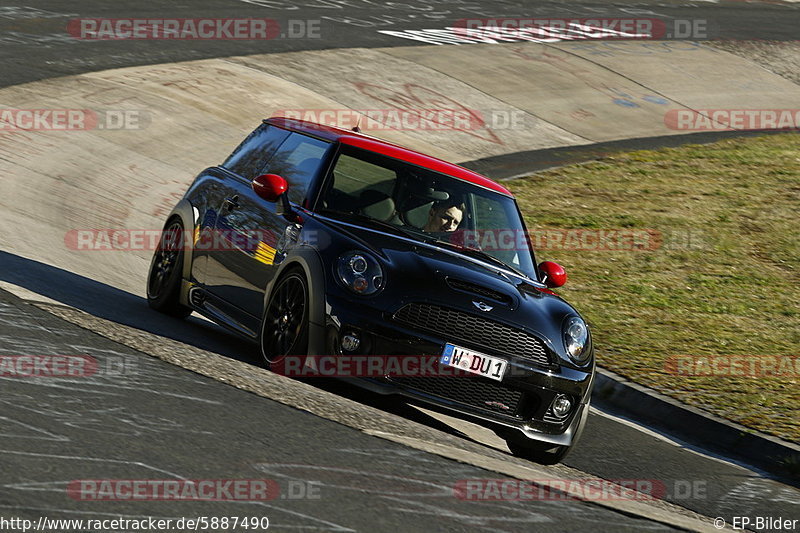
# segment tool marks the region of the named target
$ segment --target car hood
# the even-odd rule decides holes
[[[487,263],[478,262],[453,250],[417,242],[376,229],[367,228],[348,223],[326,220],[328,226],[355,242],[342,245],[334,235],[328,236],[338,253],[354,249],[362,249],[376,256],[385,269],[385,288],[374,304],[382,307],[387,313],[391,313],[412,302],[454,307],[490,320],[506,323],[528,331],[543,339],[555,353],[563,354],[561,327],[567,317],[580,316],[574,308],[553,292],[542,288],[515,275],[502,273],[499,268]]]

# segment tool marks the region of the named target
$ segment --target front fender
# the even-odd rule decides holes
[[[308,283],[309,299],[309,338],[308,355],[325,355],[325,338],[324,334],[325,314],[325,295],[326,285],[323,260],[320,255],[314,248],[307,246],[297,246],[281,264],[266,288],[263,308],[265,311],[274,287],[284,273],[291,269],[301,268],[304,273]]]

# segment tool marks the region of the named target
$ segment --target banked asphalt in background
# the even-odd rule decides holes
[[[139,114],[140,129],[114,130],[5,132],[0,138],[4,174],[0,184],[0,224],[16,231],[0,233],[0,249],[61,266],[141,296],[150,252],[89,253],[67,250],[63,240],[68,230],[102,228],[159,229],[166,214],[201,168],[219,163],[262,118],[286,110],[356,110],[449,108],[517,122],[491,129],[481,124],[461,129],[385,130],[369,120],[361,121],[364,131],[446,159],[459,162],[536,149],[580,145],[623,138],[677,134],[663,123],[666,111],[678,109],[773,109],[790,107],[800,100],[800,87],[743,59],[693,42],[579,42],[544,45],[538,43],[373,49],[342,49],[237,57],[118,69],[29,83],[0,89],[0,100],[8,108],[58,108],[132,111]]]

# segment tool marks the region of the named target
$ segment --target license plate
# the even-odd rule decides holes
[[[494,380],[501,381],[505,375],[508,363],[506,360],[457,346],[447,343],[439,363],[457,368],[464,371],[489,378]]]

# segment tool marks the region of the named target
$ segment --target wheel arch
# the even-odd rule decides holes
[[[265,297],[262,308],[262,318],[272,294],[274,288],[283,276],[294,270],[301,270],[305,277],[308,291],[309,321],[309,343],[308,350],[310,355],[323,355],[325,342],[324,330],[325,318],[325,276],[324,263],[319,253],[311,247],[304,246],[294,249],[289,257],[281,263],[272,279],[268,284],[265,291]]]
[[[189,231],[193,232],[198,225],[198,220],[199,214],[194,206],[188,200],[184,198],[172,209],[162,229],[166,229],[173,220],[178,219],[181,221],[184,231]],[[191,279],[193,256],[193,240],[184,241],[186,244],[182,276],[183,281]]]

